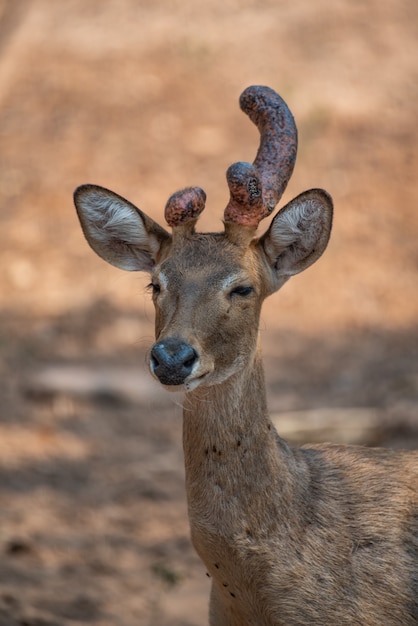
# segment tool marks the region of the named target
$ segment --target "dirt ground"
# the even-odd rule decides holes
[[[352,420],[374,419],[373,428],[360,430],[361,443],[400,447],[418,446],[418,174],[418,6],[415,0],[316,1],[264,0],[153,0],[12,0],[0,1],[0,626],[202,626],[207,623],[208,579],[189,542],[184,489],[181,438],[181,397],[165,393],[149,378],[144,359],[153,335],[153,314],[145,288],[148,278],[121,272],[98,260],[83,240],[72,203],[72,190],[81,183],[93,182],[116,190],[161,222],[165,203],[171,192],[188,185],[200,185],[209,195],[201,229],[218,229],[228,196],[224,173],[231,162],[254,159],[258,133],[237,107],[238,94],[249,84],[270,84],[288,101],[299,127],[299,158],[282,204],[308,187],[323,187],[333,195],[336,211],[332,239],[324,258],[265,303],[261,332],[271,408],[292,439],[292,425],[304,414],[308,427],[302,439],[316,438],[309,415],[335,416],[335,440],[344,439]]]

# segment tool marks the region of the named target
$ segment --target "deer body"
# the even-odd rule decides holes
[[[213,580],[210,623],[219,626],[257,625],[262,626],[339,624],[365,626],[416,624],[418,619],[417,540],[418,530],[416,490],[410,486],[418,482],[417,461],[415,453],[398,454],[384,450],[365,450],[360,447],[328,445],[292,449],[279,437],[265,414],[258,415],[239,406],[230,414],[226,401],[235,391],[226,382],[212,393],[192,392],[195,398],[186,400],[184,419],[184,443],[189,516],[193,543]]]
[[[150,352],[150,372],[169,389],[184,389],[183,437],[187,496],[192,542],[212,578],[210,626],[411,626],[418,623],[418,455],[327,444],[293,448],[278,436],[268,416],[262,361],[258,343],[259,316],[263,300],[278,289],[292,276],[312,264],[326,248],[331,227],[332,201],[321,189],[303,193],[279,212],[262,238],[255,237],[258,221],[273,210],[291,174],[296,153],[296,128],[285,104],[270,88],[248,88],[241,98],[241,106],[259,128],[262,140],[254,164],[237,163],[229,168],[227,177],[232,196],[225,212],[225,233],[195,233],[195,224],[206,198],[199,188],[189,188],[173,195],[166,205],[166,219],[173,230],[172,235],[120,196],[98,186],[86,185],[76,191],[75,200],[83,230],[93,249],[109,262],[123,269],[149,271],[156,314],[156,342]]]

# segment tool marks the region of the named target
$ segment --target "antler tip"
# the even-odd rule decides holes
[[[206,195],[204,191],[198,187],[189,187],[172,194],[168,200],[165,209],[165,218],[169,226],[176,227],[191,221],[195,221],[200,215],[205,207]]]
[[[282,101],[281,97],[270,87],[261,85],[253,85],[246,88],[242,93],[239,100],[240,107],[245,113],[251,117],[250,115],[255,109],[259,110],[259,109],[267,106],[270,107],[273,105],[278,104]]]
[[[233,164],[228,168],[226,176],[228,185],[230,190],[230,200],[224,212],[224,222],[245,226],[250,226],[256,228],[260,220],[268,214],[264,211],[263,203],[261,183],[255,167],[249,163],[243,162],[238,162]]]

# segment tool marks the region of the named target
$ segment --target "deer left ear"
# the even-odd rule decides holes
[[[320,189],[312,189],[301,194],[281,209],[272,222],[267,232],[260,238],[260,242],[272,270],[281,285],[289,277],[302,271],[311,265],[322,255],[329,241],[332,223],[333,205],[332,200],[328,193]]]

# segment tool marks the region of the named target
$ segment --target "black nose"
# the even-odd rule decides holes
[[[198,359],[198,354],[192,346],[180,339],[176,338],[169,338],[158,342],[154,345],[151,351],[151,367],[153,372],[163,385],[181,385],[190,374],[194,366]]]

